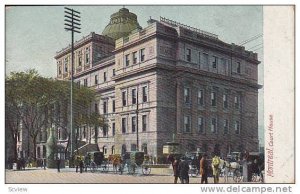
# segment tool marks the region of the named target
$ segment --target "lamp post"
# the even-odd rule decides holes
[[[70,141],[70,151],[71,157],[73,154],[73,85],[74,57],[74,32],[77,33],[82,33],[78,30],[82,29],[78,26],[82,25],[78,22],[80,22],[80,12],[76,11],[73,9],[72,9],[65,7],[64,10],[65,8],[64,14],[65,12],[65,28],[63,28],[67,31],[71,31],[71,79],[71,85],[70,108],[70,134],[71,132]]]

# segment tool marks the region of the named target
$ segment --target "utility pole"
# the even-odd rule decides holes
[[[74,63],[74,32],[77,33],[82,33],[78,30],[82,29],[78,26],[82,25],[78,22],[80,22],[80,12],[76,11],[73,9],[72,9],[65,7],[64,10],[65,8],[64,14],[65,12],[64,18],[65,16],[65,28],[63,28],[67,31],[71,31],[71,79],[71,86],[70,111],[70,134],[71,132],[70,139],[70,149],[71,159],[73,155],[73,83]]]

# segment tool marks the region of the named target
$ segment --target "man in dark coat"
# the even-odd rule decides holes
[[[175,159],[172,163],[173,170],[174,174],[174,183],[176,184],[178,180],[179,174],[179,160],[180,159],[176,158]]]
[[[59,157],[57,157],[57,162],[56,160],[57,164],[57,171],[60,172],[60,165],[61,161]]]
[[[189,170],[189,166],[188,162],[184,156],[182,159],[182,160],[179,165],[179,174],[181,181],[182,184],[188,184],[189,182],[189,173],[188,175]]]
[[[79,162],[80,169],[80,173],[82,173],[83,172],[84,164],[83,160],[81,158],[80,160],[80,164]]]
[[[208,182],[207,178],[208,174],[208,170],[207,159],[206,161],[207,156],[208,155],[204,154],[201,159],[200,162],[200,169],[201,179],[201,183],[202,185],[204,181],[206,185]]]

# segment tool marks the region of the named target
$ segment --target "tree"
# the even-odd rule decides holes
[[[31,70],[24,72],[12,72],[6,79],[5,99],[6,111],[6,129],[8,134],[12,134],[10,138],[16,149],[17,139],[16,139],[21,122],[23,131],[26,132],[28,139],[27,152],[36,160],[36,149],[37,137],[41,130],[54,126],[65,134],[68,139],[68,142],[65,151],[67,153],[71,138],[70,111],[71,102],[70,97],[71,91],[70,82],[68,81],[57,80],[49,78],[45,78],[39,75],[36,70]],[[74,84],[73,87],[73,100],[72,104],[73,110],[73,135],[72,139],[76,139],[73,143],[77,145],[76,141],[77,139],[74,129],[84,125],[93,126],[97,128],[105,125],[103,117],[97,113],[91,111],[90,108],[91,104],[95,99],[95,91],[86,87],[79,87]],[[31,150],[30,143],[32,144],[34,150]]]
[[[6,78],[6,112],[7,120],[11,121],[14,120],[18,120],[22,123],[24,134],[27,133],[28,139],[27,152],[28,156],[32,156],[35,160],[36,156],[36,144],[37,136],[40,132],[40,131],[47,123],[46,114],[47,116],[47,106],[52,99],[51,87],[51,83],[50,79],[41,77],[35,70],[30,70],[26,72],[15,72],[11,73],[9,77]],[[8,126],[8,131],[15,131],[15,127]],[[30,141],[33,146],[33,150],[31,150],[30,145]],[[13,111],[14,115],[11,114]]]

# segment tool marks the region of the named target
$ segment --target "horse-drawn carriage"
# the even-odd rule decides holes
[[[109,160],[111,164],[112,162],[113,170],[116,173],[124,174],[122,173],[127,170],[128,174],[134,174],[140,171],[145,175],[149,175],[151,171],[151,168],[147,159],[147,156],[144,155],[144,152],[141,152],[135,151],[133,152],[126,152],[123,154],[122,155],[118,154],[113,155],[109,157]]]
[[[87,172],[87,169],[90,169],[91,172],[95,172],[98,169],[103,172],[108,172],[109,168],[109,165],[107,160],[104,156],[103,152],[95,151],[93,152],[87,152],[84,158],[84,165]]]

